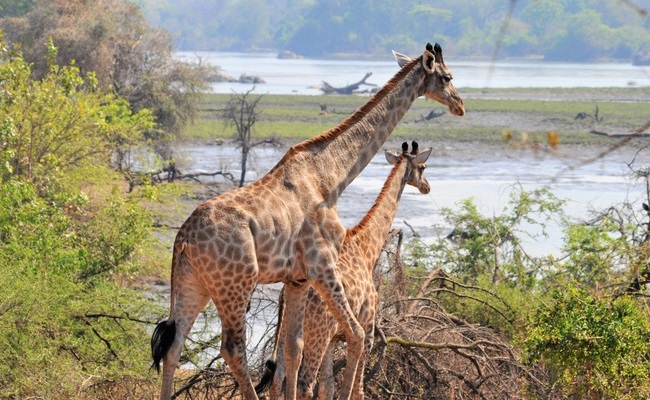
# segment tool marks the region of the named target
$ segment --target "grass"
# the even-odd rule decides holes
[[[647,101],[647,88],[625,88],[603,89],[584,88],[570,89],[463,89],[459,92],[463,95],[468,116],[461,118],[434,120],[422,120],[433,110],[447,112],[445,107],[435,102],[418,98],[396,128],[392,136],[413,139],[425,137],[435,139],[501,141],[504,130],[526,131],[532,140],[545,140],[548,131],[557,131],[564,143],[575,142],[587,142],[596,143],[611,139],[589,134],[590,129],[617,132],[631,132],[643,125],[650,119],[650,107]],[[274,95],[266,94],[258,104],[259,118],[254,127],[254,136],[261,137],[276,136],[287,141],[297,141],[314,136],[339,124],[368,100],[370,96],[340,96]],[[182,131],[181,136],[186,139],[210,140],[232,138],[235,132],[234,127],[220,119],[220,111],[233,95],[227,94],[207,94],[203,98],[197,120]],[[597,106],[599,115],[603,119],[601,123],[576,121],[577,113],[586,113],[592,120]],[[533,120],[542,121],[541,126],[522,128],[524,123]],[[327,113],[321,111],[321,105],[326,106]],[[469,114],[477,116],[472,119]]]

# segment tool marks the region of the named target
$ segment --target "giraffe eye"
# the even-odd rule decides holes
[[[450,74],[446,74],[441,77],[441,78],[444,83],[448,83],[452,80],[452,76]]]

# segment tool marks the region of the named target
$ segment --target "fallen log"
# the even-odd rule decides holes
[[[650,136],[650,132],[643,132],[643,131],[627,133],[616,133],[606,132],[595,130],[590,130],[590,132],[589,133],[608,137],[613,138],[619,138],[642,137],[646,137]]]
[[[360,86],[363,85],[374,87],[376,87],[376,84],[368,83],[366,81],[372,74],[372,72],[368,72],[361,80],[355,83],[339,88],[334,87],[324,80],[320,89],[324,94],[341,94],[348,95],[352,94],[359,89]]]

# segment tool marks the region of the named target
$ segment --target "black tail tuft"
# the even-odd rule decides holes
[[[272,384],[277,365],[273,360],[267,360],[265,364],[265,371],[260,381],[255,388],[255,390],[258,395],[268,390]]]
[[[176,326],[175,321],[161,321],[156,327],[152,335],[151,341],[151,345],[153,362],[150,368],[155,368],[160,373],[160,363],[172,345],[176,334]]]

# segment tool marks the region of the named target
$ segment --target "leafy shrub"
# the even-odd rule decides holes
[[[535,305],[534,296],[542,271],[549,267],[548,259],[529,256],[522,248],[522,237],[531,234],[523,229],[537,226],[543,236],[546,225],[551,218],[562,218],[561,201],[547,190],[526,191],[513,189],[509,202],[500,214],[489,216],[481,214],[473,201],[468,199],[460,203],[459,209],[443,209],[443,216],[446,223],[453,227],[451,233],[429,245],[415,239],[410,244],[408,258],[410,282],[418,286],[433,269],[440,268],[450,275],[437,291],[436,300],[444,310],[467,321],[490,327],[510,337],[515,336],[526,315]],[[414,295],[417,288],[412,288],[410,293]]]
[[[610,298],[599,298],[575,287],[571,287],[553,293],[553,304],[542,306],[530,318],[525,344],[529,362],[542,362],[550,367],[558,383],[563,386],[567,395],[573,398],[644,399],[650,397],[650,386],[647,379],[650,373],[650,325],[647,315],[637,303],[629,297]]]
[[[114,284],[106,274],[97,276],[97,265],[103,265],[96,259],[100,255],[112,273],[132,259],[145,236],[139,227],[146,226],[145,214],[121,203],[110,203],[88,230],[65,214],[65,210],[38,196],[36,188],[32,184],[11,181],[0,184],[0,291],[3,295],[0,303],[0,398],[36,395],[51,398],[77,398],[82,388],[103,382],[137,376],[142,379],[143,366],[148,364],[146,321],[153,307],[134,291]],[[112,247],[106,243],[118,243]]]
[[[134,115],[130,110],[128,103],[110,94],[104,94],[97,89],[93,73],[82,76],[79,69],[74,66],[60,67],[54,64],[57,49],[50,44],[50,66],[47,74],[40,80],[32,80],[30,65],[17,53],[6,50],[0,39],[0,59],[6,60],[0,64],[0,136],[0,179],[6,180],[12,177],[20,177],[44,187],[62,177],[100,165],[108,168],[108,162],[115,151],[145,142],[144,132],[153,126],[152,113],[146,109]]]
[[[32,80],[29,66],[18,54],[7,51],[0,40],[0,203],[0,374],[0,398],[125,398],[124,393],[108,396],[115,382],[128,382],[130,386],[147,385],[151,377],[145,373],[149,363],[147,321],[158,310],[139,293],[119,284],[124,276],[138,275],[142,268],[142,257],[151,234],[151,217],[140,205],[136,194],[126,197],[122,195],[109,164],[112,152],[121,146],[143,141],[143,131],[152,125],[150,112],[130,113],[127,102],[95,90],[92,75],[82,78],[77,67],[59,67],[52,63],[48,74],[40,81]]]

